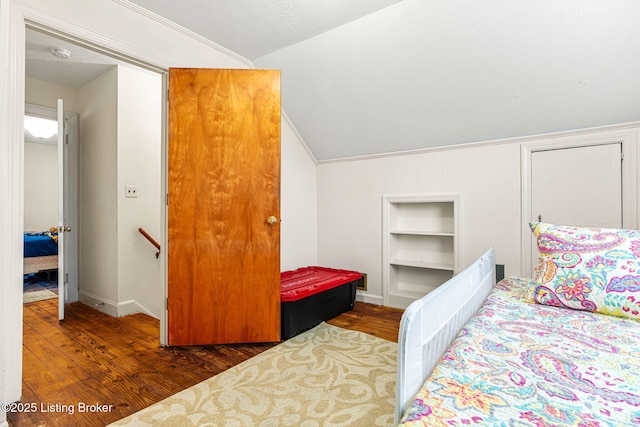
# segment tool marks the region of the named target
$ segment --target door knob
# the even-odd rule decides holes
[[[277,222],[277,218],[274,216],[269,216],[267,219],[267,224],[271,225],[275,225]]]
[[[66,232],[70,232],[71,230],[71,226],[63,226],[65,227],[60,226],[58,227],[58,231],[59,233]]]

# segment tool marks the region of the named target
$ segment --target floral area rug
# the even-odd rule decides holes
[[[393,424],[397,350],[397,344],[366,334],[322,323],[317,327],[290,339],[232,368],[115,423],[110,426],[306,426],[388,426]]]

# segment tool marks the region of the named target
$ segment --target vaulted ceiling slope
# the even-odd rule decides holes
[[[547,0],[525,1],[501,0],[322,0],[132,0],[138,4],[250,59],[257,67],[283,70],[283,107],[316,157],[320,160],[415,149],[520,136],[640,120],[640,2],[636,0]]]
[[[283,105],[318,160],[522,136],[640,120],[640,1],[561,0],[518,1],[504,0],[406,0],[315,37],[253,60],[258,67],[283,69]]]

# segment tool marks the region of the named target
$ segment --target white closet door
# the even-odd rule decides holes
[[[621,142],[601,145],[533,152],[531,156],[532,179],[531,192],[531,220],[561,225],[586,226],[608,228],[622,228],[622,173]],[[532,269],[537,263],[537,248],[532,237]]]

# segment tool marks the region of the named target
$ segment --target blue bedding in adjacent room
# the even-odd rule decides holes
[[[24,257],[34,257],[54,255],[58,255],[58,247],[57,240],[53,240],[58,235],[53,232],[53,238],[51,233],[47,232],[37,233],[29,232],[24,234]]]

